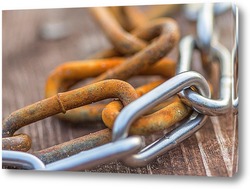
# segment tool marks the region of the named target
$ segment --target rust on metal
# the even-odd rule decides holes
[[[180,8],[180,5],[175,5],[171,4],[173,5],[156,5],[148,7],[140,8],[142,7],[132,6],[119,6],[109,7],[110,11],[119,23],[126,31],[130,31],[137,27],[137,26],[142,25],[150,21],[150,20],[169,15],[176,11],[176,10]]]
[[[125,58],[120,58],[116,57],[118,58],[114,58],[95,60],[88,60],[67,62],[59,66],[53,71],[51,73],[47,80],[45,90],[45,97],[48,98],[60,92],[67,91],[69,87],[81,80],[94,77],[114,67],[119,65],[127,59]],[[101,116],[102,110],[107,105],[102,103],[100,104],[93,104],[81,107],[67,111],[65,114],[60,114],[56,115],[61,119],[76,123],[86,121],[94,121],[101,120]],[[168,58],[163,58],[155,64],[146,69],[140,71],[139,75],[159,75],[165,78],[170,78],[175,75],[176,63],[172,60]]]
[[[109,69],[114,67],[118,65],[124,61],[124,58],[119,57],[121,58],[114,58],[95,60],[70,61],[60,65],[56,69],[51,72],[47,80],[45,88],[45,97],[47,98],[52,96],[58,93],[59,92],[63,92],[67,89],[72,85],[73,85],[79,81],[88,78],[95,77],[108,70]]]
[[[138,26],[147,22],[148,20],[146,16],[143,11],[139,8],[134,6],[116,6],[112,7],[108,7],[110,11],[117,21],[122,27],[124,29],[127,31],[130,31]]]
[[[47,98],[53,96],[59,92],[63,92],[73,85],[79,81],[84,79],[89,78],[95,77],[109,70],[110,69],[122,64],[123,62],[128,60],[126,58],[116,57],[115,58],[101,59],[93,60],[89,60],[75,61],[67,62],[59,66],[53,71],[52,71],[47,80],[45,90],[45,97]],[[172,60],[168,58],[164,58],[148,68],[144,69],[140,69],[139,75],[160,75],[166,78],[172,77],[175,73],[176,63]],[[90,82],[94,84],[94,81]]]
[[[31,140],[29,136],[25,134],[17,134],[15,135],[10,137],[4,138],[2,138],[2,149],[9,150],[27,151],[31,148]]]
[[[98,120],[102,119],[109,128],[60,144],[33,153],[45,163],[49,163],[101,145],[111,141],[111,129],[115,119],[123,107],[130,103],[137,98],[151,90],[169,78],[175,75],[176,63],[170,59],[165,57],[175,46],[178,42],[180,37],[178,25],[173,19],[167,18],[149,20],[159,16],[159,9],[148,11],[149,15],[144,16],[140,10],[134,7],[113,8],[101,8],[99,7],[90,9],[99,24],[114,47],[94,55],[91,60],[77,61],[65,63],[54,70],[50,75],[47,81],[45,93],[46,99],[42,100],[11,113],[3,122],[2,137],[3,149],[23,151],[28,151],[31,146],[31,140],[29,136],[24,134],[14,134],[17,130],[27,125],[48,117],[54,115],[56,115],[64,119],[76,122],[83,120]],[[163,130],[173,125],[184,118],[190,113],[190,109],[182,104],[178,97],[173,98],[157,106],[136,121],[132,126],[129,134],[140,134],[145,135]],[[136,75],[157,75],[162,76],[165,80],[159,80],[140,87],[135,90],[131,85],[124,81]],[[78,82],[88,78],[94,78],[86,86],[66,92],[71,87]],[[91,104],[108,98],[115,98],[116,100],[108,104]]]
[[[173,19],[167,18],[162,19],[158,19],[151,23],[148,23],[144,26],[140,27],[132,32],[133,36],[139,36],[137,37],[146,41],[154,41],[146,47],[129,58],[121,64],[115,67],[110,69],[106,72],[105,72],[94,79],[94,82],[111,78],[125,80],[129,78],[134,75],[137,75],[141,70],[146,69],[151,65],[155,64],[157,62],[167,55],[179,41],[179,31],[178,27],[176,23]],[[156,38],[156,40],[152,40]],[[119,39],[115,39],[119,41]]]
[[[73,155],[78,153],[107,143],[111,141],[112,135],[112,134],[111,130],[107,128],[96,132],[95,133],[91,133],[87,135],[74,139],[71,140],[45,149],[38,151],[32,153],[40,159],[46,164],[65,158]]]
[[[95,8],[90,8],[90,10],[97,22],[101,27],[104,31],[109,40],[111,41],[115,49],[119,52],[125,55],[132,54],[133,54],[139,51],[147,46],[146,42],[132,35],[128,32],[125,31],[112,15],[108,9],[103,7],[93,7]]]
[[[11,137],[19,129],[24,126],[37,121],[62,112],[85,105],[105,99],[110,98],[119,98],[125,106],[137,98],[137,94],[135,90],[131,85],[126,82],[118,80],[107,80],[98,82],[81,88],[66,92],[58,94],[35,103],[18,110],[10,114],[7,118],[3,120],[2,133],[2,138]]]
[[[149,112],[144,116],[141,117],[134,122],[129,130],[130,134],[143,135],[148,135],[157,132],[162,131],[171,126],[182,120],[190,114],[191,109],[184,105],[176,95],[175,97],[164,103],[163,102],[164,108],[161,104],[152,111],[154,112]],[[104,109],[102,113],[102,117],[103,121],[108,128],[112,129],[115,120],[124,106],[122,104],[120,101],[113,101],[107,105]],[[139,88],[136,90],[139,96],[141,96],[156,87],[164,81],[160,80],[148,84]]]

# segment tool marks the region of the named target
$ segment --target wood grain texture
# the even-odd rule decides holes
[[[2,97],[3,119],[12,112],[25,106],[40,100],[44,98],[44,89],[46,80],[50,72],[56,67],[66,61],[84,59],[93,53],[98,52],[111,46],[105,36],[99,29],[86,8],[77,8],[73,9],[28,10],[8,11],[3,11],[3,75],[2,79],[3,93]],[[87,171],[95,172],[112,173],[141,174],[187,175],[212,176],[231,176],[237,171],[238,157],[238,126],[237,117],[227,113],[227,115],[218,117],[210,117],[205,125],[195,134],[180,144],[179,146],[158,158],[147,166],[139,168],[131,168],[124,166],[120,161],[114,161]],[[101,129],[106,127],[101,122],[93,123],[82,123],[77,125],[61,121],[54,117],[50,117],[30,125],[19,130],[18,133],[25,133],[31,136],[32,140],[32,147],[30,152],[46,148]],[[63,21],[69,23],[71,29],[69,35],[63,39],[55,40],[45,40],[40,37],[41,26],[47,22]],[[224,14],[216,17],[216,30],[219,31],[219,39],[228,49],[232,49],[232,29],[232,16],[230,10]],[[195,22],[191,22],[187,21],[181,11],[171,15],[180,25],[181,35],[195,34]],[[194,57],[195,68],[199,71],[199,57],[196,53]],[[152,135],[147,138],[147,144],[161,136],[159,135]],[[177,60],[177,47],[169,56]],[[219,77],[214,77],[212,82],[216,83]],[[214,92],[218,95],[218,87]]]

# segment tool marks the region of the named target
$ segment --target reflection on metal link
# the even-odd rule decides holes
[[[199,12],[202,6],[202,4],[188,4],[184,6],[184,11],[186,18],[192,21],[196,21],[199,14]],[[214,3],[213,10],[215,15],[218,15],[223,13],[229,9],[230,9],[232,4],[230,3],[225,2],[221,3]]]
[[[217,100],[210,99],[203,96],[189,89],[182,91],[179,95],[185,104],[193,107],[197,112],[208,115],[221,115],[227,113],[231,110],[232,86],[232,71],[230,63],[231,59],[229,51],[222,45],[216,41],[212,41],[213,34],[211,33],[213,28],[212,26],[213,22],[213,10],[211,4],[205,4],[199,15],[198,20],[197,28],[198,32],[198,37],[197,41],[191,36],[186,37],[181,40],[180,45],[180,60],[178,69],[176,73],[180,72],[190,70],[192,56],[194,48],[198,49],[202,52],[209,53],[204,56],[211,56],[212,60],[217,60],[220,65],[220,98]],[[205,33],[199,28],[205,28],[208,30],[207,37],[201,37]],[[205,17],[208,21],[204,21]],[[210,65],[211,68],[211,62]]]
[[[81,152],[77,154],[52,163],[46,165],[39,159],[33,155],[23,152],[3,150],[3,165],[8,166],[13,166],[18,167],[24,169],[30,169],[51,171],[74,170],[81,170],[88,169],[107,162],[118,159],[123,158],[127,156],[135,153],[139,151],[143,142],[141,137],[137,136],[133,136],[120,141],[103,145],[90,150]]]
[[[175,76],[151,91],[140,98],[134,101],[124,108],[119,115],[116,120],[113,129],[113,141],[118,141],[122,139],[127,137],[129,128],[134,120],[144,114],[148,110],[154,106],[167,99],[184,89],[188,87],[195,86],[200,93],[206,97],[210,97],[210,93],[208,84],[202,75],[192,71],[190,71]],[[144,166],[154,159],[158,156],[162,154],[171,149],[190,136],[195,132],[202,126],[205,121],[207,116],[203,115],[197,116],[197,113],[194,113],[190,118],[190,119],[163,137],[143,149],[137,154],[133,155],[126,159],[123,159],[126,164],[133,167],[138,166]]]
[[[173,77],[151,91],[144,95],[138,99],[132,102],[123,109],[115,121],[113,128],[113,142],[127,137],[129,128],[134,121],[148,110],[152,108],[161,102],[171,97],[185,88],[195,86],[201,95],[210,98],[210,92],[208,84],[205,79],[202,75],[192,71],[188,72],[182,73]]]
[[[197,112],[202,113],[208,115],[219,115],[224,114],[230,111],[231,105],[231,78],[232,76],[231,71],[230,58],[230,54],[227,49],[218,43],[212,45],[212,51],[214,58],[219,59],[220,67],[220,98],[217,100],[210,99],[203,96],[189,89],[182,91],[179,95],[184,102],[190,106],[192,106]],[[183,38],[180,44],[180,59],[179,63],[178,72],[182,72],[185,71],[190,70],[192,54],[193,54],[193,48],[197,47],[196,42],[192,36],[188,36]]]
[[[235,28],[234,44],[232,52],[232,75],[232,98],[233,110],[234,114],[238,114],[238,106],[239,102],[238,98],[238,94],[239,88],[238,90],[239,84],[238,71],[238,39],[238,28],[239,26],[238,9],[235,5],[231,5],[233,6],[232,8],[234,16]]]
[[[175,129],[168,133],[164,136],[152,143],[146,147],[137,154],[131,156],[125,159],[123,159],[123,161],[126,165],[134,167],[142,166],[146,166],[147,164],[161,155],[172,149],[178,145],[184,140],[191,136],[192,135],[203,126],[207,119],[207,115],[197,114],[195,111],[190,117],[190,118],[183,123],[183,122]]]
[[[23,152],[6,150],[2,150],[2,164],[6,166],[11,166],[22,169],[43,169],[45,168],[45,166],[41,160],[33,155],[28,153]]]
[[[208,3],[204,5],[199,13],[197,23],[197,32],[198,44],[203,54],[204,53],[207,55],[211,54],[211,47],[213,35],[213,29],[214,31],[213,25],[214,27],[213,18],[213,5],[212,3]]]
[[[138,136],[133,136],[120,141],[114,142],[109,143],[92,149],[87,151],[84,151],[75,155],[69,157],[50,164],[46,165],[46,170],[54,171],[63,170],[82,170],[91,168],[101,164],[106,163],[110,161],[120,159],[133,154],[139,151],[141,147],[142,143],[142,138]]]

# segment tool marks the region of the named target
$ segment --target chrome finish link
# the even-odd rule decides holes
[[[198,90],[200,94],[209,98],[211,94],[210,93],[209,87],[207,82],[203,76],[196,72],[191,71],[182,73],[175,76],[141,97],[134,101],[128,105],[121,111],[114,124],[112,133],[113,141],[117,141],[125,138],[128,136],[128,132],[131,125],[134,121],[153,107],[157,105],[164,100],[169,98],[184,89],[191,86],[195,86]]]
[[[197,39],[198,45],[202,52],[203,53],[207,56],[211,55],[211,48],[213,39],[214,27],[213,7],[213,3],[207,3],[201,8],[201,12],[200,10],[199,13],[197,21]]]
[[[101,164],[105,163],[131,155],[137,152],[141,149],[142,145],[142,138],[138,136],[133,136],[122,140],[106,144],[77,154],[61,160],[51,163],[47,165],[46,166],[45,170],[54,171],[70,170],[72,171],[89,169]]]
[[[184,140],[191,136],[192,135],[203,126],[207,119],[207,116],[199,114],[198,114],[194,112],[185,123],[180,124],[177,128],[172,131],[149,145],[142,150],[137,154],[133,155],[128,158],[124,159],[123,162],[127,165],[133,167],[145,166],[152,161],[161,155],[172,149],[178,145]]]
[[[232,72],[230,62],[231,62],[230,55],[229,51],[225,47],[218,43],[212,43],[212,53],[214,58],[218,59],[220,66],[220,96],[218,100],[211,99],[199,94],[195,92],[190,89],[186,89],[179,93],[180,98],[188,105],[193,107],[197,112],[208,115],[221,115],[229,112],[232,106],[231,103]],[[193,49],[197,47],[195,39],[191,36],[186,36],[188,37],[183,38],[180,44],[180,51],[179,66],[177,69],[177,74],[185,71],[190,70],[191,66],[192,59]]]
[[[2,165],[6,166],[10,166],[15,167],[22,169],[35,170],[41,170],[45,168],[45,166],[42,161],[35,156],[31,154],[23,152],[17,151],[2,150]]]

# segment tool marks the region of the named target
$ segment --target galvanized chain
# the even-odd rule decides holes
[[[198,18],[197,28],[198,38],[188,36],[182,39],[180,45],[180,55],[177,69],[173,61],[163,58],[174,46],[177,42],[179,37],[176,33],[178,28],[172,19],[160,19],[137,30],[132,31],[132,35],[121,28],[106,9],[96,8],[92,10],[110,39],[114,44],[115,48],[96,55],[100,60],[87,61],[84,68],[77,61],[73,64],[66,64],[54,71],[48,80],[46,88],[46,93],[49,98],[12,113],[3,123],[3,147],[9,150],[3,150],[3,165],[14,166],[24,169],[49,170],[80,170],[89,169],[101,164],[114,160],[121,160],[127,165],[132,167],[143,166],[174,147],[193,134],[205,124],[208,115],[221,115],[230,111],[233,105],[236,114],[238,100],[232,87],[233,82],[238,86],[232,64],[238,64],[237,47],[238,42],[236,40],[232,62],[229,51],[217,41],[213,41],[213,5],[206,3]],[[31,154],[18,151],[8,151],[11,149],[27,151],[31,142],[26,135],[14,135],[15,131],[26,125],[49,116],[62,112],[90,103],[104,99],[118,97],[121,101],[115,101],[101,107],[103,121],[111,129],[105,129],[83,137]],[[212,99],[209,85],[206,79],[200,74],[190,70],[194,48],[201,52],[203,67],[208,67],[212,60],[218,59],[220,64],[220,96],[218,100]],[[136,90],[124,81],[108,79],[126,79],[136,74],[158,74],[166,78],[144,86]],[[157,131],[161,131],[172,125],[177,125],[174,129],[145,148],[142,136],[128,136],[129,133],[139,135],[149,134]],[[66,90],[73,84],[80,80],[93,76],[97,76],[90,85],[72,91],[57,93]],[[176,76],[171,72],[166,73],[161,69],[165,66],[172,67],[176,70]],[[121,54],[128,54],[133,54],[128,58],[103,58]],[[142,116],[154,107],[162,103],[163,108],[156,108],[155,112],[146,116]],[[116,27],[116,31],[110,31],[108,25],[103,24],[107,18],[110,24]],[[102,63],[106,65],[100,70],[92,69],[94,65],[99,68]],[[74,70],[71,76],[65,73],[68,69]],[[160,37],[148,46],[149,41],[158,36]],[[206,35],[200,30],[206,28]],[[154,58],[147,57],[151,53]],[[120,87],[124,90],[115,90]],[[131,68],[136,70],[131,73]],[[144,23],[144,18],[140,17]],[[87,69],[86,74],[83,70]],[[165,118],[160,120],[161,116]]]
[[[211,57],[208,63],[212,64],[212,60],[216,59],[220,65],[220,99],[217,100],[209,99],[196,93],[196,92],[189,90],[183,91],[180,95],[184,103],[191,105],[194,109],[200,113],[208,115],[219,115],[227,113],[232,109],[231,101],[232,97],[231,91],[232,83],[232,75],[231,64],[228,63],[231,62],[230,52],[226,48],[217,41],[214,40],[213,19],[213,4],[205,4],[198,18],[197,25],[197,33],[198,37],[196,41],[191,35],[183,39],[180,45],[180,57],[191,59],[193,53],[192,52],[194,48],[198,48],[201,52],[201,56]],[[180,65],[182,65],[182,62],[186,60],[182,59],[180,61]],[[204,65],[205,68],[209,65]],[[183,52],[186,54],[182,56]],[[204,59],[209,60],[208,57]],[[190,67],[190,65],[185,67]]]

